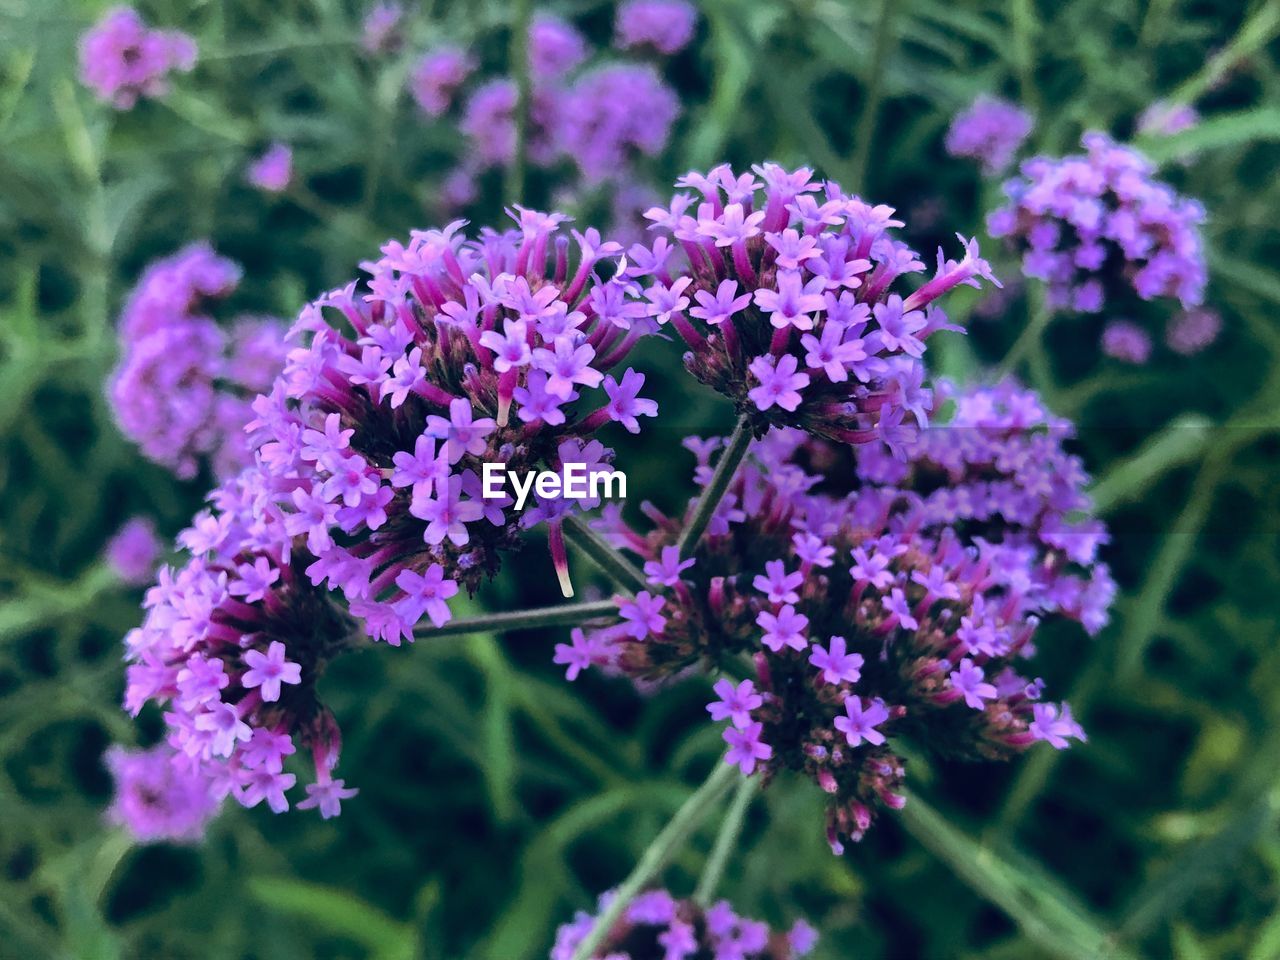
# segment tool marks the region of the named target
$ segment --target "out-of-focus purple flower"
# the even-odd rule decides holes
[[[284,359],[283,327],[275,319],[239,316],[228,331],[218,325],[208,311],[236,289],[240,273],[238,265],[217,255],[207,243],[195,243],[149,266],[132,292],[118,321],[122,357],[111,377],[107,393],[119,428],[148,457],[190,480],[206,462],[218,477],[231,477],[252,460],[244,428],[251,415],[250,398],[271,384]]]
[[[700,381],[730,398],[758,436],[774,425],[792,426],[846,443],[865,443],[880,438],[895,444],[922,423],[929,403],[922,358],[928,337],[941,330],[953,330],[937,301],[954,287],[995,281],[974,240],[964,242],[963,257],[952,261],[939,252],[935,274],[911,293],[901,289],[904,276],[925,269],[915,253],[889,233],[901,224],[890,207],[872,205],[845,193],[836,183],[814,181],[812,171],[765,164],[739,175],[724,164],[705,174],[692,171],[677,183],[698,193],[678,193],[667,206],[648,210],[656,237],[651,247],[634,246],[627,255],[637,265],[636,277],[651,276],[646,296],[665,309],[654,311],[658,321],[673,328],[687,344],[686,367]]]
[[[123,827],[139,842],[197,842],[203,839],[207,825],[220,808],[221,802],[212,792],[206,779],[179,760],[173,749],[164,742],[146,750],[131,750],[118,746],[108,749],[103,759],[115,782],[114,798],[107,812],[107,821]]]
[[[649,46],[663,54],[670,55],[682,50],[691,41],[697,22],[697,10],[692,4],[681,0],[628,0],[618,8],[615,30],[615,44],[623,49]]]
[[[421,110],[430,117],[439,117],[448,111],[458,90],[475,69],[475,62],[464,50],[450,46],[442,46],[424,54],[415,66],[409,78],[410,89]]]
[[[940,380],[937,402],[948,414],[901,444],[897,457],[881,442],[848,447],[790,429],[773,431],[754,443],[692,555],[693,565],[652,581],[657,595],[644,594],[647,606],[663,599],[661,630],[633,630],[629,622],[584,631],[583,643],[592,643],[592,664],[650,683],[711,664],[734,671],[750,656],[756,675],[744,680],[719,679],[707,712],[725,722],[726,760],[769,781],[784,770],[805,774],[831,796],[826,831],[834,849],[865,834],[878,808],[898,809],[904,800],[896,738],[910,730],[918,745],[951,757],[1008,759],[1042,738],[1059,747],[1082,733],[1065,708],[1040,703],[1042,683],[1019,675],[1019,663],[1034,653],[1034,637],[1042,619],[1077,621],[1091,634],[1104,626],[1116,588],[1098,553],[1107,531],[1091,514],[1087,473],[1064,448],[1072,426],[1046,412],[1037,395],[1014,384],[960,389]],[[682,522],[647,506],[653,528],[646,536],[611,516],[607,534],[656,569],[679,538]],[[698,442],[698,483],[707,484],[712,444]]]
[[[654,156],[665,147],[680,109],[678,97],[651,65],[615,64],[598,67],[583,73],[563,95],[555,136],[557,148],[577,165],[588,182],[601,182],[627,169],[634,155]]]
[[[1152,349],[1152,339],[1144,329],[1132,321],[1124,320],[1118,320],[1108,323],[1101,336],[1101,349],[1105,355],[1132,365],[1144,365],[1149,361]]]
[[[1034,121],[1031,114],[1009,101],[983,94],[968,107],[954,117],[946,135],[945,148],[951,156],[972,158],[980,161],[984,173],[989,176],[997,175],[1008,169],[1019,149],[1033,129]]]
[[[269,394],[256,400],[253,442],[268,495],[262,511],[276,517],[293,539],[293,550],[310,554],[305,570],[312,583],[339,591],[372,637],[396,644],[409,639],[424,616],[439,627],[449,618],[448,599],[462,586],[471,591],[497,571],[504,553],[520,548],[523,532],[546,522],[556,572],[568,581],[562,525],[566,514],[599,506],[597,500],[534,495],[524,511],[516,512],[508,492],[485,492],[484,464],[501,462],[514,474],[581,463],[586,473],[607,469],[613,454],[595,435],[613,421],[638,429],[637,416],[653,414],[649,402],[637,394],[644,379],[622,364],[634,345],[654,327],[636,286],[623,276],[601,281],[595,268],[622,251],[593,230],[567,231],[564,215],[517,208],[509,212],[518,229],[466,238],[459,220],[440,230],[415,230],[409,242],[388,241],[379,260],[361,265],[371,278],[330,292],[303,309],[290,335],[295,345]],[[636,597],[636,629],[660,629],[662,599],[643,607],[644,595]]]
[[[159,30],[148,27],[136,10],[129,7],[116,7],[107,12],[79,41],[80,79],[104,101],[121,110],[131,109],[139,98],[163,97],[169,90],[168,77],[174,71],[188,72],[194,67],[197,53],[195,41],[187,34],[174,30]]]
[[[292,179],[293,171],[293,151],[288,145],[281,142],[275,142],[259,157],[250,164],[246,175],[249,183],[261,190],[272,193],[280,193],[288,187]]]
[[[1168,347],[1176,353],[1186,356],[1191,356],[1205,349],[1215,341],[1221,332],[1222,318],[1218,311],[1208,308],[1195,308],[1180,312],[1171,317],[1167,326],[1165,339]]]
[[[1047,283],[1049,305],[1056,309],[1095,314],[1123,299],[1176,297],[1185,308],[1200,304],[1208,273],[1199,228],[1206,214],[1198,201],[1179,196],[1170,186],[1154,178],[1154,167],[1142,154],[1096,131],[1082,138],[1087,153],[1055,159],[1040,156],[1023,163],[1020,174],[1003,186],[1010,203],[992,212],[987,222],[992,236],[1005,237],[1022,256],[1023,273]]]
[[[636,897],[588,960],[691,960],[696,957],[711,960],[800,960],[812,951],[818,940],[817,932],[806,922],[799,919],[790,931],[772,931],[767,924],[737,914],[725,899],[705,909],[690,899],[677,899],[665,890],[652,890]],[[579,910],[572,922],[559,926],[549,960],[573,960],[574,954],[593,928],[596,917]],[[600,896],[598,908],[603,911],[615,894],[611,891]]]
[[[496,79],[488,82],[475,89],[467,101],[459,128],[471,141],[475,162],[482,167],[499,166],[510,163],[514,155],[516,143],[515,112],[518,101],[518,90],[514,82],[507,79]]]
[[[1200,116],[1193,106],[1183,103],[1171,104],[1165,101],[1156,101],[1149,105],[1138,118],[1137,129],[1138,134],[1166,137],[1191,129],[1199,124]]]
[[[536,15],[529,27],[528,46],[529,71],[536,80],[558,79],[581,64],[587,57],[587,45],[584,37],[573,26],[558,18],[545,13]]]
[[[126,522],[108,543],[104,551],[106,562],[124,583],[135,586],[146,584],[153,577],[162,549],[162,544],[157,536],[153,522],[147,517],[134,517]]]
[[[402,46],[404,39],[401,27],[405,9],[399,3],[389,2],[380,2],[368,11],[362,23],[361,45],[366,52],[372,55],[376,54],[393,53]]]

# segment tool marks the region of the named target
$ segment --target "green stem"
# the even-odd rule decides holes
[[[510,73],[517,83],[518,95],[514,119],[515,129],[514,154],[507,172],[505,188],[505,198],[507,205],[523,202],[525,195],[525,157],[528,134],[531,93],[531,84],[528,61],[528,34],[532,11],[532,0],[514,0],[508,61]]]
[[[730,855],[738,840],[747,811],[758,790],[760,778],[755,776],[744,777],[737,789],[707,861],[693,898],[695,902],[705,908],[710,905],[722,877]]]
[[[646,588],[647,581],[642,571],[580,517],[570,516],[563,521],[566,538],[591,559],[600,569],[620,586],[632,593]]]
[[[1000,364],[997,375],[998,380],[1015,372],[1019,364],[1034,350],[1038,347],[1044,331],[1052,317],[1052,312],[1045,302],[1042,295],[1037,299],[1027,324]]]
[[[610,600],[558,605],[534,610],[522,610],[480,615],[453,620],[440,627],[419,628],[415,633],[416,639],[431,639],[485,632],[497,633],[556,626],[577,625],[602,617],[616,617],[617,606]]]
[[[752,437],[752,432],[746,418],[740,418],[726,448],[718,461],[711,479],[699,500],[688,525],[682,533],[679,542],[679,556],[684,559],[690,556],[710,521],[738,467],[745,456]]]
[[[1255,14],[1243,24],[1240,30],[1227,46],[1209,59],[1198,73],[1177,87],[1166,100],[1173,104],[1192,103],[1210,89],[1229,71],[1238,63],[1266,45],[1280,32],[1280,3],[1269,0],[1260,6]]]
[[[685,802],[643,853],[631,872],[617,889],[608,907],[598,915],[590,932],[578,946],[573,955],[573,960],[589,960],[597,951],[629,904],[658,874],[704,820],[719,800],[740,774],[736,766],[720,760],[706,780]]]
[[[868,86],[859,119],[856,136],[857,146],[852,166],[853,172],[850,188],[855,194],[865,190],[865,180],[882,99],[884,67],[893,41],[892,24],[894,14],[902,0],[882,0],[873,45]]]

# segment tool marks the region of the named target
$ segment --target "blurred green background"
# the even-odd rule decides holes
[[[133,513],[148,514],[171,537],[198,506],[207,482],[180,483],[140,458],[115,430],[103,398],[121,300],[148,261],[204,236],[247,269],[235,306],[289,317],[314,294],[347,281],[383,241],[442,219],[435,192],[465,146],[451,121],[426,121],[403,89],[413,58],[445,38],[467,46],[491,73],[503,69],[519,4],[411,2],[401,54],[372,59],[360,52],[357,0],[150,0],[140,8],[150,23],[187,30],[200,42],[200,62],[166,99],[121,115],[96,103],[76,82],[75,41],[105,5],[71,0],[0,0],[0,958],[521,958],[545,956],[557,925],[616,883],[720,753],[701,680],[643,699],[620,682],[590,676],[569,687],[550,663],[553,632],[449,640],[355,654],[329,671],[322,691],[344,728],[343,774],[363,791],[338,820],[228,809],[202,846],[135,846],[101,819],[111,788],[99,756],[110,742],[148,743],[160,733],[156,715],[135,724],[121,711],[120,637],[138,622],[140,593],[119,585],[99,560],[104,542]],[[1096,326],[1056,320],[1021,372],[1072,418],[1114,538],[1107,555],[1123,588],[1112,625],[1093,642],[1072,629],[1044,637],[1038,671],[1075,706],[1092,739],[1062,755],[1044,747],[1011,766],[956,766],[911,758],[912,803],[840,859],[821,840],[821,798],[809,783],[777,783],[754,805],[722,889],[742,911],[781,925],[802,914],[823,932],[818,958],[1280,957],[1280,469],[1280,266],[1278,3],[1184,0],[817,0],[705,2],[695,43],[665,68],[685,107],[668,151],[641,171],[662,192],[679,173],[721,161],[805,164],[901,211],[924,258],[956,231],[978,234],[997,188],[940,148],[949,118],[981,91],[1002,92],[1038,112],[1035,150],[1069,152],[1085,128],[1131,136],[1137,114],[1157,98],[1195,104],[1206,119],[1193,131],[1140,143],[1162,166],[1162,175],[1209,208],[1210,302],[1225,318],[1223,338],[1199,358],[1163,358],[1138,371],[1098,359]],[[633,499],[678,503],[692,458],[671,452],[681,435],[726,430],[731,414],[716,397],[673,375],[657,385],[664,419],[620,451]],[[973,378],[1000,359],[1027,321],[1017,297],[1003,317],[980,319],[939,353],[943,372]],[[543,547],[534,543],[476,603],[500,609],[553,600]],[[298,180],[281,198],[268,198],[244,184],[244,165],[274,138],[294,144]],[[690,892],[712,841],[714,822],[695,837],[665,875],[676,893]],[[548,4],[605,46],[615,12],[608,2]],[[470,214],[476,223],[497,222],[504,184],[492,174]],[[554,171],[530,177],[528,201],[548,205],[563,185]],[[608,206],[608,190],[578,195],[574,210],[587,219]]]

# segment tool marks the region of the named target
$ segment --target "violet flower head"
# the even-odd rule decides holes
[[[759,437],[772,426],[791,426],[847,443],[862,443],[881,438],[895,446],[923,421],[928,399],[922,358],[930,335],[950,327],[936,300],[958,285],[995,281],[974,240],[965,242],[962,258],[950,261],[939,251],[936,273],[913,292],[898,281],[906,275],[924,270],[924,263],[889,231],[902,225],[888,206],[873,206],[843,192],[837,184],[814,181],[812,171],[765,164],[739,176],[726,165],[683,177],[678,184],[698,192],[677,194],[668,207],[655,207],[647,212],[656,236],[651,248],[631,248],[632,276],[650,278],[646,296],[664,308],[655,312],[659,322],[673,327],[686,342],[685,366],[700,381],[731,399]]]
[[[1128,320],[1114,320],[1105,327],[1101,336],[1100,346],[1103,354],[1131,365],[1145,365],[1150,359],[1153,344],[1150,336],[1140,325]]]
[[[946,134],[945,147],[950,156],[971,158],[980,161],[984,174],[991,176],[1000,174],[1008,169],[1018,151],[1033,129],[1034,121],[1031,114],[1009,101],[983,94],[968,107],[955,116]]]
[[[1058,159],[1037,157],[1023,163],[1020,173],[1003,186],[1010,203],[989,214],[988,227],[993,236],[1002,237],[1022,256],[1023,273],[1046,283],[1049,305],[1057,310],[1096,313],[1134,299],[1176,298],[1185,309],[1201,304],[1208,274],[1200,230],[1206,214],[1199,202],[1179,196],[1170,186],[1156,179],[1154,166],[1137,150],[1119,145],[1104,134],[1094,132],[1082,138],[1087,152]]]
[[[411,72],[409,84],[413,96],[422,111],[428,116],[434,118],[442,116],[450,109],[458,90],[476,69],[475,61],[464,51],[454,46],[441,46],[423,55]]]
[[[655,156],[666,147],[674,123],[680,112],[679,99],[652,65],[608,64],[585,72],[563,94],[554,136],[558,150],[573,161],[589,183],[598,183],[609,179],[628,169],[635,156]]]
[[[1200,307],[1180,312],[1171,317],[1166,328],[1165,337],[1166,345],[1174,352],[1184,356],[1195,355],[1210,346],[1218,337],[1222,328],[1222,318],[1220,313],[1214,309]]]
[[[402,26],[405,10],[398,2],[380,2],[369,10],[362,22],[361,47],[370,55],[394,53],[403,45],[404,39]]]
[[[1199,124],[1200,116],[1194,107],[1188,104],[1171,104],[1166,101],[1155,101],[1142,112],[1137,121],[1137,133],[1142,134],[1163,137],[1171,136],[1193,128]]]
[[[798,920],[790,931],[771,929],[767,924],[739,915],[725,899],[705,908],[690,899],[677,899],[665,890],[652,890],[635,897],[590,960],[774,960],[800,960],[811,952],[818,940],[817,932],[806,921]],[[580,910],[572,922],[559,926],[549,960],[569,960],[594,927],[595,916]],[[612,891],[599,897],[599,909],[604,910],[613,895]]]
[[[238,286],[240,268],[216,254],[207,243],[196,243],[150,265],[131,293],[119,321],[121,358],[109,381],[108,396],[118,426],[146,457],[172,470],[181,479],[191,479],[206,464],[220,477],[232,476],[252,460],[244,428],[251,415],[250,398],[268,387],[284,360],[283,328],[274,318],[237,317],[229,330],[219,326],[209,312]]]
[[[622,49],[649,47],[664,55],[672,55],[685,48],[692,39],[698,19],[696,7],[685,0],[627,0],[618,9],[615,27],[615,44]]]
[[[316,684],[328,661],[363,642],[353,620],[302,572],[306,553],[295,548],[279,511],[271,508],[266,476],[253,468],[212,491],[209,505],[178,538],[189,558],[181,569],[164,568],[145,598],[146,620],[125,638],[126,676],[125,708],[135,715],[150,702],[164,707],[168,764],[184,783],[198,779],[213,803],[231,795],[248,808],[265,801],[274,812],[287,811],[297,775],[284,771],[285,761],[300,749],[308,749],[316,775],[307,793],[322,792],[329,801],[344,785],[332,776],[340,753],[340,735],[333,714],[319,701]]]
[[[573,26],[558,18],[548,14],[541,13],[534,17],[529,29],[528,42],[529,69],[535,81],[556,80],[577,67],[587,58],[587,46],[585,38]]]
[[[943,380],[936,389],[947,413],[902,446],[900,459],[879,442],[852,447],[784,428],[755,441],[692,556],[695,564],[656,581],[646,605],[663,600],[660,628],[640,630],[620,606],[620,622],[583,631],[595,666],[651,683],[709,665],[736,671],[747,656],[754,664],[754,677],[717,680],[708,713],[725,724],[726,760],[767,783],[787,771],[810,777],[831,797],[826,828],[833,850],[862,836],[879,810],[903,805],[899,737],[942,756],[976,759],[1008,759],[1042,738],[1058,748],[1083,735],[1065,707],[1041,702],[1042,683],[1021,673],[1042,620],[1077,621],[1091,634],[1105,625],[1116,587],[1097,553],[1108,537],[1085,492],[1089,476],[1063,446],[1071,438],[1071,424],[1049,415],[1035,394],[1014,384],[960,389]],[[656,566],[677,541],[697,498],[682,518],[665,516],[650,504],[643,511],[654,525],[646,534],[611,518],[608,533],[616,543]]]
[[[622,277],[601,281],[594,268],[622,251],[593,230],[567,231],[564,216],[517,208],[510,212],[519,229],[465,238],[460,220],[440,230],[415,231],[407,244],[389,240],[379,261],[363,264],[371,279],[333,291],[303,309],[290,335],[295,346],[269,395],[256,400],[253,437],[271,511],[278,513],[311,582],[339,592],[371,636],[399,645],[425,617],[439,627],[449,618],[448,600],[463,586],[470,592],[499,569],[502,553],[519,548],[525,530],[547,523],[555,566],[564,581],[566,566],[561,526],[567,513],[597,507],[598,501],[535,496],[521,513],[515,510],[508,490],[486,493],[484,463],[502,463],[515,474],[582,463],[586,474],[607,469],[613,455],[596,434],[612,422],[629,429],[654,411],[638,392],[644,379],[621,363],[652,326],[634,283]]]
[[[279,193],[287,189],[293,177],[293,151],[288,145],[281,142],[275,142],[259,157],[253,161],[247,169],[246,176],[249,183],[259,189],[271,193]]]
[[[145,585],[154,575],[163,548],[150,518],[140,516],[129,519],[107,543],[104,553],[107,564],[125,584],[135,586]]]
[[[173,749],[163,742],[147,750],[130,750],[117,745],[108,749],[102,760],[115,781],[114,797],[106,815],[108,822],[124,827],[138,842],[175,842],[195,843],[203,839],[207,825],[220,808],[220,800],[210,790],[207,780],[178,759]]]
[[[133,7],[117,7],[110,10],[80,38],[79,59],[81,81],[103,101],[121,110],[133,109],[139,98],[159,98],[169,92],[169,75],[175,71],[188,72],[194,67],[197,51],[194,39],[181,31],[150,29]]]

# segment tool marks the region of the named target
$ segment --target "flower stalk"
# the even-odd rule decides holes
[[[745,418],[740,418],[717,464],[711,480],[699,500],[692,516],[679,541],[679,556],[684,559],[692,555],[693,551],[715,512],[746,453],[752,438],[752,431]]]
[[[438,627],[421,628],[415,631],[415,639],[431,639],[485,632],[499,633],[548,627],[580,625],[592,620],[605,617],[617,618],[617,606],[611,601],[594,601],[559,605],[533,610],[510,611],[456,619]]]

